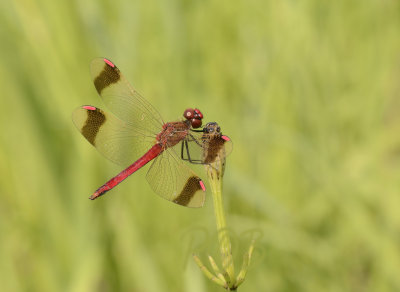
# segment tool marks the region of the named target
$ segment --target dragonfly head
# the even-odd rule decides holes
[[[216,122],[209,122],[209,124],[208,122],[204,128],[203,127],[203,132],[213,134],[219,134],[221,130],[219,126]]]
[[[190,121],[192,129],[193,128],[197,128],[201,127],[202,123],[203,115],[199,109],[195,109],[189,108],[185,110],[183,116],[189,121]]]

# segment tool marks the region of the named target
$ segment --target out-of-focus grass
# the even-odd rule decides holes
[[[400,6],[398,1],[282,1],[87,1],[16,0],[0,2],[0,99],[0,291],[220,291],[219,287],[209,282],[188,258],[193,250],[214,251],[216,247],[211,199],[202,210],[191,210],[174,205],[154,195],[145,181],[145,170],[136,174],[102,199],[92,202],[86,199],[92,192],[120,169],[103,159],[76,131],[70,119],[72,110],[83,103],[103,107],[91,83],[88,66],[91,59],[98,56],[110,57],[139,91],[157,107],[166,120],[177,119],[188,105],[199,107],[208,121],[217,121],[234,142],[235,149],[229,158],[225,178],[225,198],[234,240],[235,254],[241,255],[250,241],[249,230],[254,229],[263,235],[257,244],[253,264],[241,291],[398,291],[400,263],[400,112],[399,89],[400,63]]]

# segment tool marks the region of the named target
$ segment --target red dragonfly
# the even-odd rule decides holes
[[[164,123],[159,113],[154,107],[135,91],[114,63],[104,58],[99,58],[92,61],[91,66],[91,74],[96,90],[112,113],[108,113],[94,106],[87,105],[74,110],[72,118],[74,123],[83,136],[102,154],[110,160],[127,168],[111,179],[93,193],[89,198],[93,200],[106,193],[149,162],[154,160],[147,173],[146,178],[154,192],[167,199],[177,204],[189,207],[202,207],[205,199],[205,187],[203,182],[181,159],[194,163],[205,163],[205,158],[189,159],[189,145],[194,144],[200,149],[209,144],[194,130],[201,127],[203,116],[199,109],[187,109],[184,113],[184,120]],[[179,142],[182,142],[180,158],[176,153]],[[221,140],[230,141],[225,135]],[[184,148],[188,156],[184,158]],[[203,134],[205,130],[196,130]]]

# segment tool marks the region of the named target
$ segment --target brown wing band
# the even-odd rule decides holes
[[[187,181],[181,192],[178,196],[174,201],[176,203],[185,206],[187,206],[197,191],[202,190],[202,188],[200,184],[201,179],[199,177],[193,176],[192,175]]]
[[[209,143],[207,151],[207,153],[204,159],[204,163],[207,164],[214,162],[216,158],[219,153],[225,142],[225,140],[220,137],[214,137],[207,143]]]
[[[113,67],[111,66],[107,63],[105,63],[103,69],[99,75],[95,78],[94,83],[96,89],[99,94],[101,94],[102,90],[112,84],[117,82],[120,78],[120,73],[119,69],[115,66]]]
[[[95,110],[87,110],[87,118],[85,123],[81,130],[82,135],[93,145],[95,145],[95,140],[100,128],[104,123],[106,120],[106,118],[104,114],[100,109],[96,108]]]

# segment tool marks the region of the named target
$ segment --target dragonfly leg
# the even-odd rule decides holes
[[[195,143],[201,147],[203,146],[199,143],[199,142],[193,135],[189,133],[188,135],[192,138]]]
[[[181,146],[181,159],[187,161],[188,161],[193,164],[202,164],[204,163],[200,160],[197,160],[191,159],[187,140],[183,140]],[[184,153],[184,148],[186,148],[186,152],[187,158],[185,158]]]
[[[191,129],[190,128],[191,131],[196,132],[204,132],[204,128],[199,130]]]
[[[184,158],[184,142],[186,141],[182,141],[181,146],[181,159],[184,160],[188,160]]]

